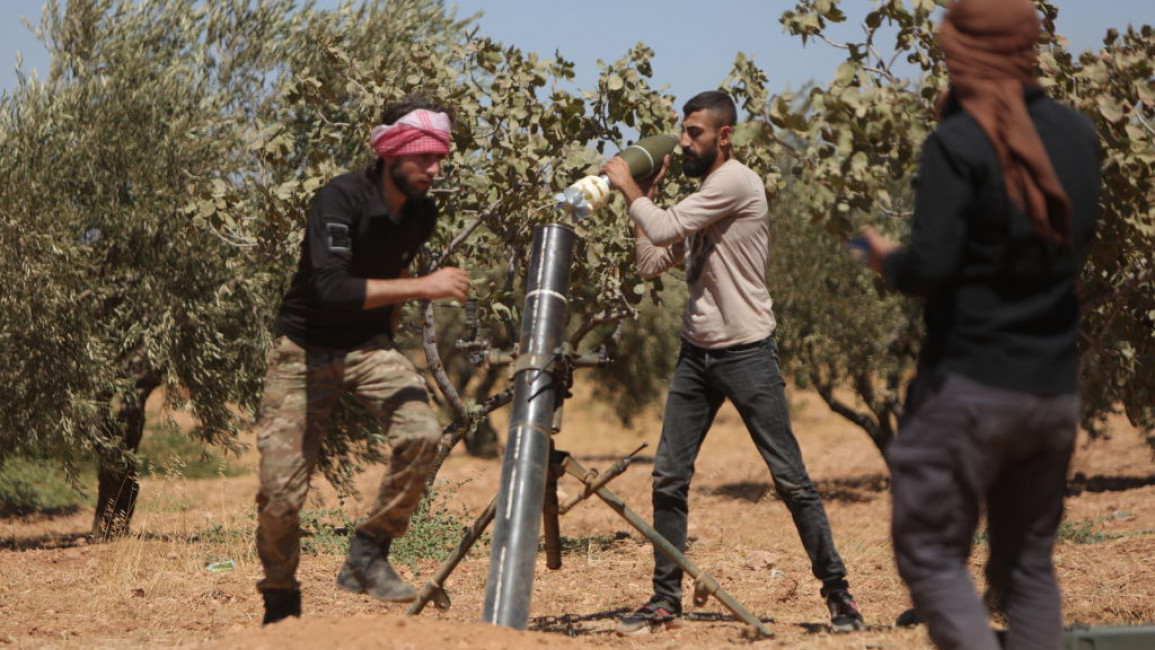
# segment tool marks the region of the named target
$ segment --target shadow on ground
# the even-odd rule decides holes
[[[630,608],[619,608],[612,610],[587,614],[575,614],[569,613],[558,616],[543,616],[532,619],[528,629],[542,632],[563,634],[572,637],[612,633],[612,628],[618,619],[631,612]],[[689,612],[682,617],[685,624],[704,623],[744,623],[733,615],[719,612]],[[763,623],[773,623],[775,619],[768,617],[758,619]],[[815,624],[815,627],[826,631],[825,626]]]
[[[819,480],[814,483],[824,501],[844,503],[863,503],[871,501],[889,490],[890,482],[889,476],[882,474],[869,474],[853,477]],[[773,484],[767,481],[742,481],[721,485],[717,487],[704,487],[698,490],[702,493],[755,503],[767,498],[775,498]]]
[[[1105,492],[1120,492],[1155,485],[1155,475],[1143,477],[1137,476],[1110,476],[1098,475],[1089,477],[1079,471],[1068,483],[1067,490],[1067,496],[1076,496],[1084,492],[1098,493]]]

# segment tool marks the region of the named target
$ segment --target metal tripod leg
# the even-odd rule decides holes
[[[739,619],[749,624],[765,637],[774,637],[773,632],[721,587],[714,578],[703,571],[605,487],[611,480],[624,472],[635,455],[646,446],[643,445],[600,475],[597,471],[587,469],[566,452],[558,451],[551,453],[550,474],[554,476],[549,482],[556,502],[556,479],[563,473],[572,475],[584,485],[582,492],[573,496],[564,504],[551,506],[548,497],[545,507],[548,520],[551,510],[558,514],[564,514],[582,501],[595,494],[614,510],[664,554],[695,580],[694,601],[696,605],[703,605],[711,594]],[[450,608],[450,599],[443,586],[445,581],[494,519],[497,502],[496,497],[477,519],[450,556],[445,560],[431,579],[419,590],[417,598],[406,611],[408,615],[419,614],[431,600],[441,611]],[[560,567],[560,553],[556,561]],[[557,540],[556,529],[553,538]]]
[[[712,595],[738,618],[754,627],[762,635],[768,637],[774,636],[773,632],[721,587],[716,580],[707,574],[690,560],[659,533],[625,505],[623,501],[605,487],[599,487],[594,493],[650,541],[661,552],[695,580],[694,602],[699,605],[704,604],[708,596]],[[588,485],[590,473],[571,456],[567,456],[563,464],[566,472]]]
[[[447,593],[444,589],[444,582],[467,554],[469,550],[493,520],[495,515],[497,501],[495,497],[466,533],[464,537],[449,557],[445,560],[431,579],[419,590],[417,598],[406,611],[407,615],[419,614],[432,599],[437,608],[443,611],[449,609],[451,602]]]
[[[562,467],[555,460],[560,452],[555,451],[551,441],[551,461],[547,467],[545,499],[543,505],[543,544],[545,552],[547,569],[555,570],[560,569],[562,564],[559,520],[559,505],[557,491],[557,483],[562,474]]]

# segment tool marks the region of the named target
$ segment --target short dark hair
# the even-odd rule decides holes
[[[719,91],[705,91],[696,95],[686,102],[683,108],[684,117],[702,110],[708,110],[716,116],[719,126],[734,126],[737,121],[737,109],[732,99],[724,93]]]
[[[396,103],[387,107],[383,112],[379,124],[392,124],[407,114],[418,109],[424,109],[429,111],[445,113],[450,116],[451,123],[453,117],[449,109],[426,95],[416,94],[403,97]]]

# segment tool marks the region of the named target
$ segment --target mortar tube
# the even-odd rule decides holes
[[[522,630],[527,627],[535,561],[544,502],[552,428],[557,405],[564,397],[566,387],[550,368],[562,351],[574,240],[573,231],[559,224],[546,224],[535,229],[519,349],[519,367],[515,376],[509,431],[502,469],[502,480],[498,498],[483,621]]]

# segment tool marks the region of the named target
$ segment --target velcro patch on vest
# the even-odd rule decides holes
[[[326,228],[328,233],[329,245],[330,251],[339,252],[349,252],[351,248],[351,238],[348,224],[338,223],[327,223]]]

